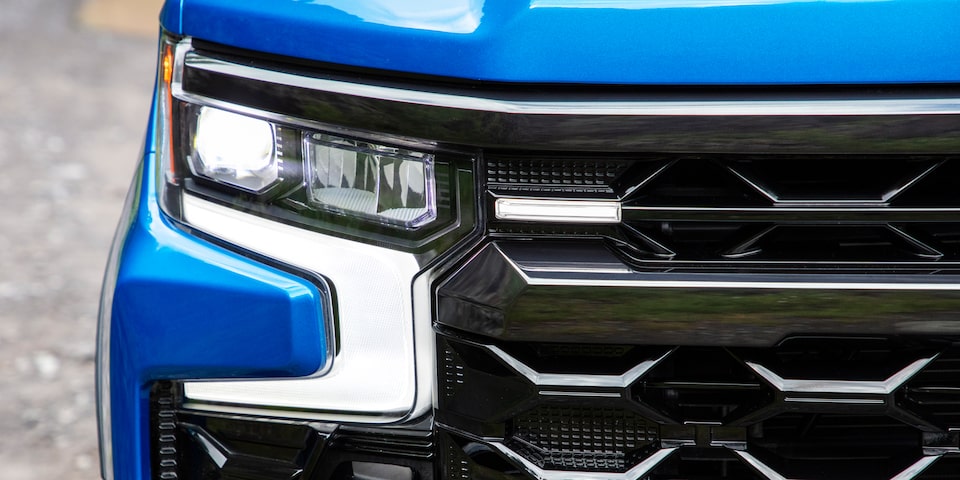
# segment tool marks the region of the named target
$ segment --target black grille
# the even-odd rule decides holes
[[[543,471],[621,473],[630,471],[647,480],[702,479],[800,478],[888,480],[908,470],[933,465],[959,451],[959,398],[942,397],[943,393],[960,391],[960,375],[950,374],[960,362],[960,348],[945,340],[897,337],[791,337],[772,348],[731,348],[709,347],[644,348],[619,345],[492,344],[440,334],[441,371],[456,372],[457,388],[441,398],[437,418],[441,428],[454,434],[457,464],[447,467],[471,472],[480,467],[515,476],[524,470],[523,461]],[[556,367],[545,373],[544,354],[562,364],[576,358],[578,368],[567,377]],[[509,352],[541,352],[522,362]],[[623,383],[589,380],[622,376]],[[613,369],[606,359],[623,362]],[[635,365],[650,366],[637,375]],[[929,473],[928,478],[943,478],[941,473]]]
[[[895,155],[793,156],[710,156],[638,157],[611,161],[617,168],[598,166],[584,170],[589,161],[532,155],[526,157],[489,155],[488,188],[497,195],[541,196],[542,189],[530,185],[551,184],[553,178],[589,178],[590,190],[572,190],[562,183],[557,184],[567,198],[619,198],[624,208],[621,225],[563,230],[563,226],[540,226],[511,222],[491,222],[490,232],[497,235],[602,237],[636,268],[734,269],[807,271],[814,272],[846,268],[851,271],[957,267],[960,260],[960,199],[951,180],[960,176],[960,157]],[[503,176],[499,172],[516,172],[518,176]]]
[[[940,428],[957,427],[960,423],[960,365],[960,351],[952,350],[940,356],[926,368],[915,376],[905,387],[902,393],[902,402]]]

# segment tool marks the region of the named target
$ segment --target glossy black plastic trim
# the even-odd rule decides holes
[[[495,92],[368,79],[328,72],[305,71],[296,67],[254,67],[240,58],[230,58],[192,50],[182,69],[182,95],[240,104],[284,115],[394,135],[430,139],[442,144],[479,147],[592,151],[716,152],[944,153],[960,151],[960,93],[957,89],[940,87],[927,91],[871,91],[813,92],[761,89],[745,92],[659,91],[645,92],[621,88],[531,92],[524,88]]]
[[[688,273],[665,271],[642,272],[630,267],[598,240],[566,241],[531,240],[489,242],[437,288],[436,320],[442,325],[502,340],[549,342],[609,343],[683,345],[769,346],[792,334],[952,334],[960,332],[960,275],[870,274],[792,273]]]

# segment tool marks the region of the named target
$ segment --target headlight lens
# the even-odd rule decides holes
[[[178,219],[183,192],[291,225],[403,251],[426,254],[425,261],[451,247],[476,227],[475,207],[474,162],[472,155],[442,150],[427,142],[352,131],[336,127],[306,127],[312,123],[279,116],[238,105],[203,105],[172,97],[171,102],[172,122],[171,155],[165,155],[164,210]]]
[[[399,148],[347,139],[325,134],[314,134],[307,137],[308,177],[308,195],[311,203],[321,208],[370,218],[382,222],[414,228],[428,223],[436,218],[435,185],[433,170],[433,155]]]
[[[193,154],[190,158],[190,166],[193,173],[210,179],[253,192],[260,192],[272,185],[279,179],[279,170],[275,150],[275,137],[274,128],[269,122],[210,107],[201,107],[196,122],[196,130],[193,141]]]

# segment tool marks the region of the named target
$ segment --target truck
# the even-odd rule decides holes
[[[98,416],[103,480],[507,480],[789,480],[960,480],[960,0],[811,1],[786,0],[168,0],[160,13],[156,84],[143,148],[107,265],[100,309],[97,363]]]

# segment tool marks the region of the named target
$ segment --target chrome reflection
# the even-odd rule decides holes
[[[544,470],[499,442],[494,442],[490,445],[513,461],[523,465],[527,472],[539,480],[633,480],[642,478],[675,452],[678,448],[670,448],[660,449],[635,466],[623,473],[562,471],[558,470]]]
[[[484,0],[371,0],[360,2],[353,0],[312,0],[313,4],[332,7],[346,14],[358,17],[365,22],[400,28],[462,34],[472,33],[479,27],[483,12]]]
[[[888,395],[892,393],[935,359],[937,355],[917,360],[885,380],[881,381],[816,380],[784,379],[769,369],[757,363],[751,362],[745,362],[750,368],[780,392],[791,393],[847,394],[859,394]]]
[[[514,100],[491,97],[467,96],[423,90],[412,90],[379,85],[357,83],[298,75],[225,61],[187,50],[184,54],[184,67],[276,84],[388,101],[444,108],[527,115],[558,115],[669,116],[775,116],[896,115],[960,115],[960,98],[851,99],[757,100],[634,100],[602,101]]]
[[[777,472],[746,451],[734,451],[740,458],[768,480],[791,480]],[[940,456],[924,456],[901,472],[889,480],[911,480],[915,478],[942,457]]]
[[[543,387],[586,387],[609,388],[625,388],[633,383],[670,355],[672,350],[665,353],[658,358],[645,360],[620,375],[566,374],[540,373],[516,359],[495,345],[488,345],[484,347],[518,373],[522,375],[535,385]],[[555,395],[568,394],[573,395],[582,394],[582,392],[573,393],[569,392],[549,392]]]
[[[431,355],[429,343],[414,349],[415,332],[412,293],[413,281],[420,269],[413,255],[311,232],[237,211],[186,194],[183,199],[183,217],[192,227],[237,246],[326,277],[337,291],[339,349],[330,370],[318,377],[297,379],[199,381],[184,383],[185,403],[192,409],[262,413],[282,409],[288,417],[373,422],[398,421],[410,415],[428,411],[432,403],[432,363],[417,360],[419,354]],[[377,295],[369,296],[371,282],[375,282]],[[428,369],[418,375],[416,368]]]

